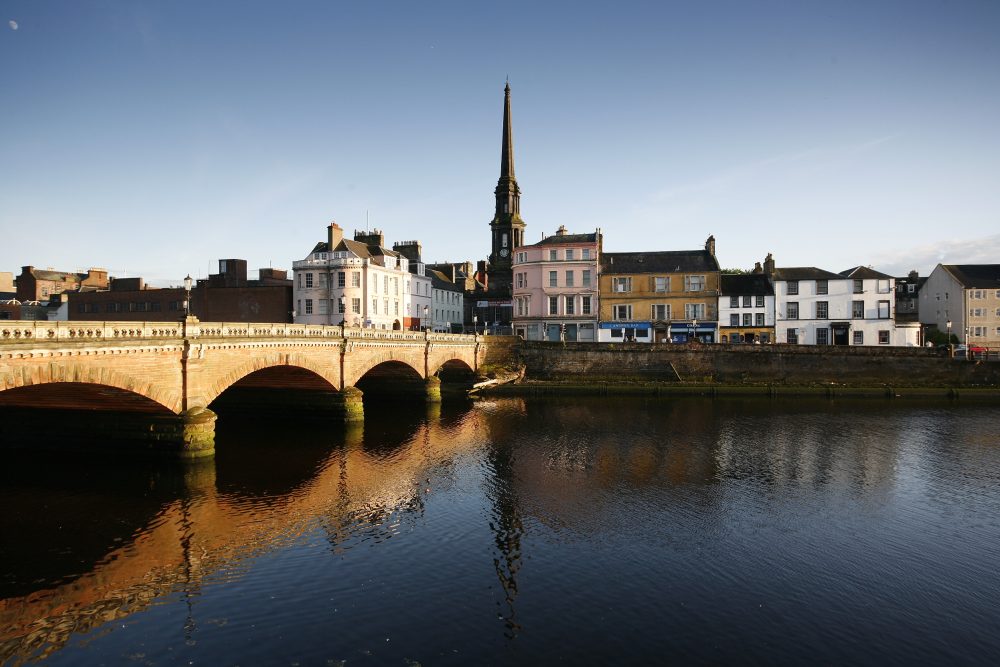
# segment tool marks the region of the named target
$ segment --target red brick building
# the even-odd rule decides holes
[[[257,322],[292,322],[292,284],[284,270],[261,268],[258,280],[247,280],[247,261],[239,259],[219,260],[220,272],[198,281],[191,291],[190,313],[204,321]],[[103,321],[109,320],[128,321],[172,321],[184,318],[186,293],[183,287],[149,288],[142,278],[112,279],[108,291],[69,292],[68,320]]]
[[[51,296],[65,292],[91,290],[106,290],[109,286],[109,278],[107,269],[91,268],[85,273],[68,272],[49,269],[37,269],[32,266],[24,266],[16,279],[16,297],[18,301],[48,301]]]

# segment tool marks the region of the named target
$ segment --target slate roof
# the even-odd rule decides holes
[[[841,280],[846,279],[842,275],[814,267],[784,267],[775,269],[773,276],[774,280],[786,281],[807,280]]]
[[[367,258],[379,261],[381,257],[387,256],[394,257],[403,257],[398,252],[374,245],[368,245],[364,243],[346,238],[341,240],[332,251],[347,251],[361,258]],[[316,244],[311,253],[324,252],[331,252],[328,242],[323,241]]]
[[[547,237],[535,244],[537,246],[562,244],[583,243],[596,243],[597,239],[597,232],[588,234],[569,234],[555,235]]]
[[[714,272],[721,271],[716,257],[706,250],[635,252],[605,253],[601,255],[601,272],[607,274],[669,273]]]
[[[461,285],[451,281],[443,272],[434,269],[426,270],[426,274],[432,279],[432,288],[456,292],[462,292],[464,291]]]
[[[48,270],[32,269],[30,274],[38,280],[45,280],[62,282],[73,281],[79,281],[85,278],[86,274]]]
[[[773,285],[763,273],[757,274],[721,274],[720,279],[720,293],[728,296],[743,295],[774,295]]]
[[[892,276],[875,270],[870,267],[858,266],[840,272],[840,275],[846,278],[853,279],[892,279]]]
[[[1000,289],[1000,264],[970,264],[968,265],[941,265],[943,269],[947,271],[966,289],[974,288],[985,289]]]

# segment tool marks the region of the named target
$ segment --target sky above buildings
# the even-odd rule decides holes
[[[485,259],[499,168],[504,81],[511,79],[516,174],[530,243],[564,225],[577,234],[601,228],[607,251],[692,249],[714,233],[722,266],[748,268],[772,251],[779,266],[816,266],[836,272],[862,263],[890,273],[929,272],[936,263],[1000,263],[1000,3],[993,0],[923,1],[543,2],[213,2],[4,0],[0,46],[2,145],[0,152],[0,271],[18,271],[22,265],[68,269],[102,266],[117,276],[138,275],[163,283],[216,271],[217,258],[245,258],[251,267],[287,268],[307,255],[332,219],[347,230],[379,228],[391,242],[419,239],[427,262]]]

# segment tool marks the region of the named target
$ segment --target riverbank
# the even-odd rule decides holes
[[[951,400],[1000,402],[1000,387],[941,387],[919,386],[856,386],[836,385],[816,386],[686,383],[580,381],[573,382],[530,381],[481,387],[474,394],[481,396],[499,397],[522,396],[629,396],[652,397],[682,396],[717,397],[791,397],[834,398],[947,399]]]

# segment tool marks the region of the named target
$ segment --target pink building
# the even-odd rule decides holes
[[[513,274],[513,326],[515,334],[527,340],[566,341],[596,341],[598,314],[598,269],[602,243],[601,230],[588,234],[570,234],[561,225],[555,235],[547,237],[535,244],[516,247],[514,251]]]

